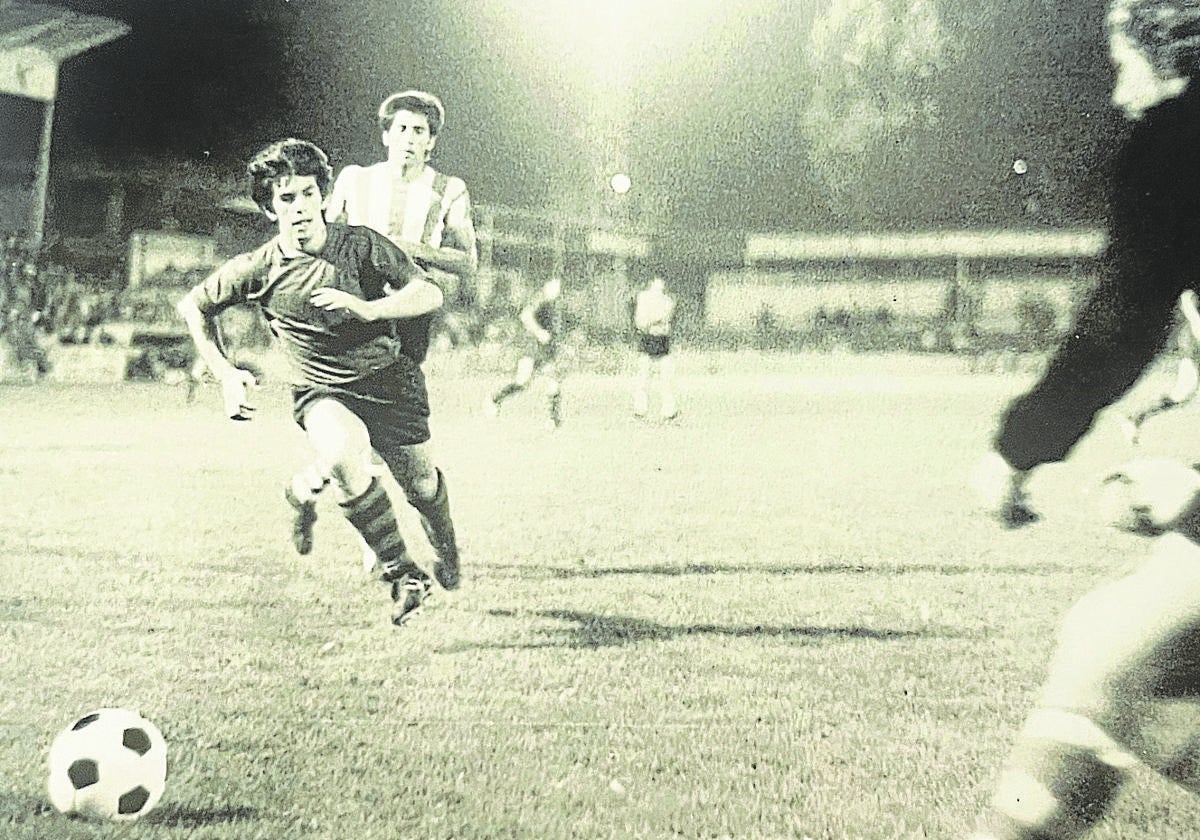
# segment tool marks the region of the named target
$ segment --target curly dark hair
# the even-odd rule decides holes
[[[1118,0],[1113,12],[1125,12],[1121,26],[1124,32],[1149,60],[1159,74],[1165,77],[1189,77],[1200,73],[1200,0]]]
[[[321,149],[311,142],[294,138],[288,138],[272,143],[257,153],[247,164],[246,170],[251,180],[251,195],[256,204],[265,212],[270,210],[274,184],[281,176],[313,176],[323,196],[327,195],[333,179],[333,173],[327,156]]]
[[[377,111],[377,123],[380,130],[386,132],[392,125],[396,112],[403,109],[426,115],[431,136],[437,136],[445,124],[445,110],[440,98],[423,91],[410,90],[391,95],[382,102]]]

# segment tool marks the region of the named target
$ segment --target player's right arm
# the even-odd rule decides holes
[[[536,316],[537,309],[542,304],[542,298],[539,293],[533,297],[523,308],[520,313],[520,321],[527,332],[533,336],[540,344],[545,345],[550,343],[553,336],[538,323]]]
[[[265,247],[257,251],[235,257],[227,262],[190,290],[177,304],[177,310],[183,319],[200,357],[221,385],[227,414],[231,419],[248,420],[254,408],[248,403],[247,389],[257,383],[249,371],[237,367],[230,361],[221,338],[217,319],[221,312],[233,305],[246,302],[260,280],[266,256]]]

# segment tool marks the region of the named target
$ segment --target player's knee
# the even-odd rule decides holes
[[[1193,702],[1166,701],[1148,703],[1137,717],[1135,729],[1129,741],[1132,752],[1144,763],[1169,780],[1194,793],[1200,794],[1200,708]]]
[[[372,477],[366,461],[360,457],[349,457],[331,462],[328,470],[330,479],[336,489],[337,496],[343,500],[354,498],[362,494],[371,483]]]
[[[1136,759],[1086,716],[1059,709],[1041,708],[1033,712],[1022,729],[1006,769],[997,783],[991,805],[993,825],[1010,827],[991,836],[999,837],[1080,837],[1100,819],[1111,805]],[[1010,830],[1018,827],[1019,835]]]
[[[422,465],[418,470],[407,477],[403,487],[407,498],[411,501],[426,501],[432,499],[437,495],[439,487],[439,478],[438,471],[431,465]]]
[[[1093,590],[1076,601],[1063,620],[1058,648],[1044,692],[1047,704],[1086,711],[1101,722],[1125,718],[1127,709],[1148,700],[1169,674],[1192,665],[1178,660],[1171,647],[1195,624],[1195,604],[1200,602],[1200,547],[1180,535],[1170,534],[1156,541],[1152,556],[1133,574]],[[1192,673],[1184,679],[1200,680],[1200,674]]]
[[[559,381],[555,379],[548,379],[546,383],[546,392],[547,396],[554,397],[560,394],[561,387]]]

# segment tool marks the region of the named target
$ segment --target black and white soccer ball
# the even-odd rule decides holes
[[[164,792],[167,772],[167,745],[159,729],[136,712],[117,708],[102,708],[81,717],[61,732],[54,740],[50,749],[48,791],[52,804],[60,813],[107,821],[132,822],[151,812]]]

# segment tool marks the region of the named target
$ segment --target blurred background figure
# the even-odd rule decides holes
[[[545,380],[548,416],[547,422],[548,428],[557,428],[562,424],[561,385],[557,358],[564,322],[561,302],[562,280],[553,278],[544,283],[528,300],[522,308],[518,319],[524,331],[525,347],[517,364],[514,377],[491,396],[485,404],[485,411],[491,416],[498,416],[502,403],[512,396],[525,390],[537,374]]]
[[[0,280],[0,329],[11,356],[11,364],[33,383],[48,375],[51,369],[50,359],[38,335],[39,328],[44,327],[45,297],[39,279],[36,257],[19,234],[13,234],[4,239],[3,276]]]
[[[635,384],[633,413],[638,418],[646,417],[649,407],[649,383],[653,372],[658,373],[661,396],[661,416],[665,419],[673,419],[679,414],[673,392],[674,361],[671,357],[671,330],[676,301],[666,292],[664,279],[655,275],[646,289],[638,292],[633,301],[633,322],[638,355],[638,367]]]

